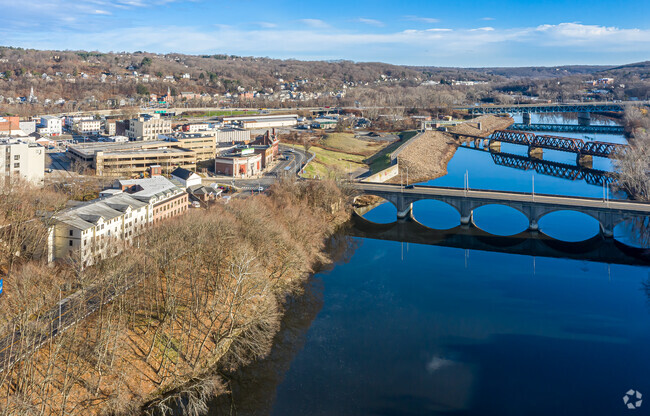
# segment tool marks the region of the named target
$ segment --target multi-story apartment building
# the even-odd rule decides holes
[[[201,133],[189,134],[181,133],[167,139],[176,147],[193,151],[196,153],[197,162],[207,160],[214,159],[216,152],[216,139],[214,133]]]
[[[136,119],[131,119],[129,122],[129,127],[126,134],[131,140],[145,141],[150,140],[156,140],[159,134],[170,134],[172,130],[170,120],[161,119],[159,115],[142,115]]]
[[[42,135],[57,136],[62,134],[63,122],[61,118],[53,116],[43,116],[37,130],[38,133]]]
[[[231,128],[229,129],[224,129],[218,130],[214,132],[216,143],[248,143],[251,139],[251,132],[247,130],[241,129]]]
[[[120,194],[105,198],[101,198],[63,212],[56,216],[53,228],[53,236],[49,250],[48,260],[63,259],[75,253],[83,266],[93,264],[96,260],[109,257],[120,252],[127,243],[147,226],[149,215],[150,205],[126,194]]]
[[[102,129],[100,120],[83,120],[75,123],[73,127],[74,131],[80,134],[96,134],[100,133]]]
[[[132,242],[134,237],[143,232],[147,227],[169,218],[187,212],[188,204],[188,193],[164,177],[158,176],[145,179],[116,181],[116,188],[102,191],[100,198],[62,212],[55,216],[48,248],[48,261],[75,256],[85,266],[92,264],[98,260],[117,254]]]
[[[1,185],[9,182],[13,178],[21,178],[30,182],[38,186],[42,186],[44,182],[45,156],[45,148],[35,143],[27,142],[19,139],[9,138],[0,140],[0,177]]]

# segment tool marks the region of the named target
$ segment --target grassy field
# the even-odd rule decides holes
[[[341,133],[330,134],[319,140],[318,144],[311,147],[309,151],[315,154],[315,158],[306,168],[303,176],[308,177],[318,176],[322,178],[343,176],[362,168],[369,168],[373,174],[390,167],[390,154],[407,140],[415,136],[417,132],[406,131],[400,134],[401,140],[387,146],[385,143],[355,139],[353,134]],[[302,148],[299,144],[292,146]],[[319,147],[319,145],[327,148]]]
[[[337,150],[346,153],[360,154],[365,156],[369,156],[381,150],[386,144],[379,142],[368,141],[355,138],[353,134],[347,133],[332,133],[319,140],[319,144],[327,148]]]

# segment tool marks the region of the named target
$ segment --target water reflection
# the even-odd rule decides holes
[[[598,221],[592,217],[583,213],[572,211],[557,211],[546,215],[539,220],[540,231],[549,236],[556,239],[569,242],[578,242],[587,240],[599,234],[600,232],[600,225]]]
[[[460,214],[455,208],[443,202],[434,200],[422,200],[413,204],[413,210],[412,214],[415,220],[427,227],[438,230],[446,230],[454,228],[460,224]],[[369,219],[365,215],[364,218]]]
[[[523,232],[529,228],[529,223],[528,219],[524,214],[513,208],[502,205],[485,205],[473,211],[472,217],[474,225],[480,229],[494,235],[505,236],[514,235]]]

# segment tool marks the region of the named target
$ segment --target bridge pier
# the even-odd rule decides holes
[[[473,209],[470,202],[468,201],[462,201],[460,205],[459,214],[460,212],[460,222],[462,226],[468,226],[472,223]]]
[[[497,141],[492,141],[491,139],[488,144],[489,150],[493,152],[501,152],[501,142]]]
[[[412,212],[413,205],[414,204],[411,203],[403,205],[402,204],[398,205],[397,212],[397,216],[398,220],[403,220],[409,218]]]
[[[580,166],[591,169],[593,168],[593,156],[591,155],[586,155],[578,154],[577,157],[577,164]]]
[[[528,155],[530,158],[539,159],[543,159],[543,148],[538,148],[530,146],[528,150]]]
[[[523,124],[527,125],[530,125],[531,123],[531,117],[530,113],[524,113],[522,114]]]
[[[590,113],[588,112],[582,112],[578,113],[578,124],[582,126],[589,126],[591,121]]]
[[[601,213],[598,218],[602,234],[606,238],[613,238],[614,234],[614,216],[610,213]]]
[[[530,219],[529,222],[529,228],[528,230],[532,232],[536,232],[539,231],[539,225],[536,219]]]

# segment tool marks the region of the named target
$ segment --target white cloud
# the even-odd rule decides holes
[[[384,22],[377,20],[373,19],[361,18],[360,18],[356,20],[358,21],[358,22],[374,26],[379,27],[383,27],[385,26]]]
[[[248,31],[239,26],[213,26],[207,29],[196,26],[164,26],[118,27],[90,32],[75,30],[55,31],[44,37],[40,31],[0,29],[0,37],[6,45],[45,49],[79,49],[108,51],[113,50],[190,53],[194,54],[223,53],[284,58],[315,59],[344,59],[387,62],[418,65],[461,66],[520,65],[555,65],[563,63],[621,63],[645,59],[650,53],[650,30],[624,29],[568,23],[525,28],[497,29],[490,27],[451,30],[446,28],[414,29],[383,33],[347,31],[337,29],[321,30],[322,24],[306,24],[306,28],[297,28],[284,25],[275,27],[261,25]],[[626,58],[622,58],[621,51],[626,51]]]
[[[313,28],[328,28],[331,26],[322,20],[318,19],[300,19],[299,22],[303,23],[303,24]]]
[[[105,10],[102,10],[98,9],[94,11],[94,14],[101,15],[111,15],[112,13]]]
[[[492,21],[496,19],[492,17],[484,17],[480,19],[486,21]]]
[[[440,20],[436,18],[425,17],[421,17],[412,15],[407,15],[409,16],[404,16],[405,19],[413,21],[431,24],[440,22]]]
[[[551,45],[560,44],[569,44],[573,45],[580,44],[600,44],[605,47],[613,44],[628,47],[634,47],[637,43],[646,44],[650,43],[650,30],[634,29],[622,29],[615,27],[610,27],[594,25],[586,25],[578,23],[563,23],[555,25],[541,25],[534,29],[534,34],[545,44]]]
[[[257,22],[256,24],[263,28],[269,29],[276,28],[278,25],[274,23],[268,22]]]

